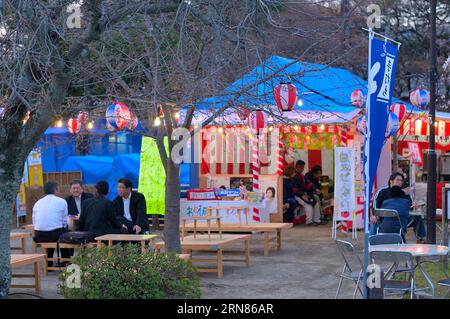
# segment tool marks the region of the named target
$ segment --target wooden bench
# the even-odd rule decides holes
[[[181,242],[182,251],[189,253],[191,257],[192,263],[210,263],[217,264],[216,268],[197,268],[197,272],[212,272],[217,273],[219,279],[223,277],[223,262],[244,262],[248,268],[250,265],[250,245],[251,235],[223,234],[222,238],[216,235],[209,238],[205,235],[197,235],[197,237],[191,236],[187,236]],[[223,259],[223,251],[225,247],[238,242],[244,242],[244,259]],[[193,258],[193,251],[203,253],[208,252],[212,252],[216,254],[216,258],[212,259],[197,258]],[[165,242],[156,242],[155,249],[158,253],[165,246]]]
[[[234,206],[236,207],[230,206],[218,206],[214,207],[207,207],[206,209],[206,213],[212,216],[212,211],[216,211],[216,216],[220,216],[220,210],[229,211],[236,211],[236,212],[238,216],[238,221],[239,225],[242,225],[242,219],[241,215],[244,214],[245,216],[245,224],[249,224],[249,207],[245,206]]]
[[[150,243],[151,242],[153,243],[155,239],[159,235],[151,234],[142,235],[134,234],[109,234],[101,236],[94,238],[97,242],[97,247],[99,248],[103,246],[102,242],[107,241],[109,247],[112,247],[113,242],[140,242],[141,246],[141,252],[142,254],[146,253],[146,242]]]
[[[33,224],[30,224],[22,226],[22,229],[29,231],[31,234],[31,238],[33,238],[35,237],[35,233],[34,226]],[[37,247],[35,242],[32,239],[31,247],[31,251],[32,253],[36,253],[37,249],[35,248]]]
[[[202,216],[186,217],[182,218],[182,229],[181,240],[183,240],[185,236],[185,231],[186,221],[189,220],[193,220],[193,226],[194,238],[196,238],[197,226],[197,222],[200,221],[206,221],[206,230],[208,233],[208,239],[211,240],[211,220],[216,220],[217,229],[219,233],[220,238],[222,238],[221,223],[221,217],[219,216],[212,216],[208,215],[206,216]]]
[[[221,223],[221,231],[225,233],[229,232],[232,233],[238,232],[247,233],[263,232],[264,236],[264,256],[268,256],[271,246],[270,244],[274,242],[276,243],[276,250],[281,250],[281,242],[282,244],[281,235],[282,231],[293,227],[293,223],[267,223],[251,222],[253,223],[239,225],[239,223]],[[204,225],[198,225],[195,227],[196,231],[205,231],[209,229]],[[194,226],[191,222],[191,224],[184,225],[185,231],[194,231]],[[211,231],[218,231],[218,227],[213,225],[210,228]],[[270,233],[276,233],[276,238],[270,238]]]
[[[96,247],[96,243],[78,244],[74,244],[60,243],[59,246],[60,249],[83,249],[85,248]],[[49,248],[50,249],[55,249],[55,253],[57,254],[56,250],[58,245],[56,242],[40,242],[42,243],[37,243],[42,249],[46,256],[48,256],[47,252]],[[46,262],[45,264],[45,272],[47,276],[48,274],[48,270],[55,270],[60,271],[66,267],[54,266],[50,266],[50,268]],[[64,258],[60,256],[59,261],[62,262],[70,262],[72,258]],[[56,257],[47,258],[48,261],[58,262],[58,258]]]
[[[35,288],[37,294],[40,294],[41,290],[40,270],[39,263],[43,263],[47,266],[46,259],[46,254],[12,254],[10,263],[11,269],[17,268],[28,265],[34,265],[34,274],[12,274],[12,278],[34,278],[35,280],[34,285],[30,285],[16,284],[11,285],[11,288]]]
[[[10,240],[21,240],[21,247],[19,248],[13,247],[11,248],[12,250],[19,249],[22,251],[22,254],[26,254],[26,239],[32,237],[32,234],[29,232],[11,232],[10,235]]]

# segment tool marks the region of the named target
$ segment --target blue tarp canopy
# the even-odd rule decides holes
[[[365,94],[367,93],[367,82],[358,76],[345,69],[318,64],[297,61],[279,56],[272,56],[226,88],[220,96],[207,98],[197,103],[193,124],[200,124],[216,110],[226,105],[232,97],[261,80],[263,81],[250,89],[232,104],[232,108],[227,110],[211,124],[245,124],[237,115],[235,107],[242,105],[246,105],[254,107],[261,106],[263,110],[269,108],[273,114],[278,114],[284,118],[301,124],[334,123],[343,123],[351,120],[361,111],[351,104],[350,97],[352,92],[356,89],[362,89]],[[297,87],[298,96],[303,102],[302,106],[296,105],[292,112],[281,113],[275,105],[273,94],[274,87],[281,82],[290,82]],[[402,103],[406,105],[409,111],[422,111],[398,99],[394,98],[392,103]],[[269,117],[267,122],[272,123],[279,122],[276,118]],[[183,121],[187,109],[187,105],[180,114]]]
[[[134,153],[132,154],[124,154],[113,157],[105,156],[95,156],[91,155],[83,156],[72,156],[67,159],[60,171],[82,171],[83,175],[83,182],[86,184],[94,184],[101,179],[109,182],[110,192],[107,198],[112,199],[117,196],[117,182],[119,178],[129,178],[132,182],[134,188],[138,188],[140,161],[140,153]],[[180,168],[180,176],[181,184],[189,184],[190,177],[189,165],[183,163]]]

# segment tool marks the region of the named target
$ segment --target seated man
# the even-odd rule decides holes
[[[94,233],[95,237],[96,237],[108,234],[115,234],[128,233],[127,227],[118,220],[113,202],[107,199],[106,197],[109,191],[109,184],[105,181],[100,181],[95,184],[96,192],[96,197],[88,199],[83,202],[79,222],[79,229],[82,231],[88,231]]]
[[[91,193],[84,192],[83,188],[83,184],[81,180],[73,180],[70,184],[70,190],[71,196],[66,197],[66,201],[68,205],[68,211],[69,215],[75,215],[79,216],[81,209],[82,203],[87,199],[94,197]]]
[[[113,200],[116,208],[116,213],[120,222],[126,225],[130,234],[142,234],[149,231],[149,224],[146,209],[146,203],[144,195],[138,192],[132,191],[132,181],[126,178],[123,178],[118,181],[118,191],[119,195]]]
[[[67,230],[67,221],[68,213],[67,202],[62,198],[58,197],[59,193],[59,188],[57,182],[49,181],[44,184],[44,197],[36,202],[33,207],[32,220],[35,231],[34,241],[38,243],[45,242],[57,242],[61,234],[65,233]],[[70,258],[70,249],[61,249],[61,254],[63,258]],[[54,253],[54,249],[47,249],[48,258],[52,258]],[[53,265],[52,261],[48,261],[48,267],[52,267]]]
[[[401,226],[397,218],[383,218],[380,225],[380,233],[399,233],[402,228],[402,233],[406,233],[408,223],[410,202],[404,196],[402,189],[398,186],[392,186],[391,189],[391,194],[390,199],[384,200],[381,209],[391,209],[397,211],[400,218]]]

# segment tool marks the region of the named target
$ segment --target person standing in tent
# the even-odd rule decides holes
[[[122,178],[118,182],[118,196],[114,200],[117,216],[122,223],[126,225],[130,234],[142,234],[149,231],[149,225],[146,208],[146,201],[144,195],[135,191],[132,191],[132,183],[130,179]]]
[[[298,203],[302,206],[305,211],[306,215],[306,225],[310,226],[319,225],[321,224],[320,213],[320,208],[318,203],[313,197],[312,193],[313,187],[312,183],[308,183],[305,178],[303,172],[305,168],[305,162],[301,160],[297,160],[295,167],[296,175],[295,179],[296,181],[296,186],[293,192]]]

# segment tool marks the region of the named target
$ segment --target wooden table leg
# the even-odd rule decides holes
[[[100,249],[102,247],[102,243],[99,239],[97,242],[97,248]]]
[[[47,277],[48,275],[48,253],[46,248],[42,248],[43,252],[44,253],[46,257],[45,260],[46,258],[45,263],[45,273]]]
[[[22,246],[22,254],[26,254],[26,238],[22,238],[21,240]]]
[[[211,239],[211,221],[209,218],[207,221],[208,237],[209,242]]]
[[[145,242],[143,239],[141,242],[141,254],[145,254],[146,250],[145,249]]]
[[[281,230],[277,230],[277,250],[280,251],[281,249]]]
[[[217,268],[218,278],[222,278],[223,276],[223,271],[222,254],[222,249],[218,249],[217,252]]]
[[[33,238],[32,240],[31,247],[32,253],[36,253],[37,247],[36,243],[35,242]]]
[[[35,262],[34,265],[35,284],[36,293],[39,294],[41,293],[41,288],[40,275],[39,266],[39,262]]]
[[[112,240],[108,240],[108,247],[110,247],[111,249],[112,245]]]
[[[194,219],[194,238],[196,238],[196,233],[197,221],[198,220]]]
[[[245,256],[246,266],[249,267],[250,265],[250,244],[248,239],[244,241],[245,252]]]
[[[264,256],[268,256],[269,254],[269,232],[265,231],[264,234]]]
[[[221,223],[221,219],[219,216],[217,219],[217,222],[219,234],[220,239],[222,239],[222,234]]]
[[[237,209],[238,218],[239,222],[239,226],[242,226],[241,215],[241,210],[239,209]]]
[[[246,223],[248,226],[248,218],[249,210],[247,207],[245,210]]]
[[[182,237],[181,240],[184,240],[185,233],[186,219],[183,219],[182,233]]]

